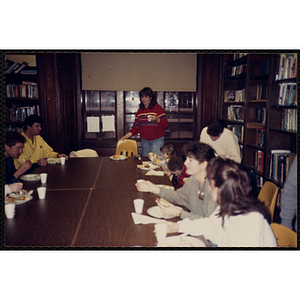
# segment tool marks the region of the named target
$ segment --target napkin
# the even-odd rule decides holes
[[[163,171],[159,171],[152,170],[148,171],[145,175],[156,176],[164,176],[164,172]]]
[[[143,215],[132,212],[131,214],[134,222],[134,224],[154,224],[158,223],[165,222],[165,220],[158,219],[151,217],[150,217]]]

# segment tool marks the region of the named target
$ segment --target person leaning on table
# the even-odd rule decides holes
[[[215,151],[217,155],[225,159],[226,158],[232,159],[238,163],[241,163],[240,149],[237,136],[231,131],[226,128],[222,120],[217,118],[215,118],[209,121],[208,126],[204,128],[201,132],[200,137],[200,142],[205,143],[211,146]]]
[[[17,171],[14,165],[14,159],[19,158],[23,150],[25,139],[21,134],[17,132],[12,132],[10,131],[5,133],[5,184],[9,184],[17,182],[22,174],[26,174],[32,167],[32,163],[28,160],[22,161]]]
[[[197,236],[202,234],[207,239],[221,247],[276,247],[277,245],[273,232],[267,220],[269,215],[267,210],[262,202],[252,196],[251,189],[250,180],[246,172],[237,163],[232,160],[216,157],[208,162],[207,171],[207,179],[209,180],[212,199],[218,204],[216,210],[207,218],[203,218],[195,220],[185,219],[176,223],[167,222],[168,227],[167,232],[170,233],[179,232]]]
[[[188,181],[179,189],[174,191],[159,187],[149,181],[140,182],[135,184],[139,192],[152,192],[171,202],[167,207],[163,206],[158,200],[158,205],[160,206],[161,210],[164,215],[173,216],[173,217],[178,216],[183,219],[186,218],[193,219],[209,217],[216,207],[216,202],[212,200],[209,189],[209,182],[206,178],[206,168],[208,163],[215,155],[214,150],[209,145],[196,142],[192,142],[183,146],[183,149],[186,156],[185,164],[187,169],[185,173],[191,175]],[[189,209],[189,212],[185,211],[180,207],[170,204],[172,203],[184,206]]]
[[[19,157],[19,158],[14,160],[15,167],[18,169],[22,163],[23,159],[30,160],[32,164],[36,163],[40,166],[47,166],[47,158],[55,158],[64,157],[68,160],[68,156],[64,154],[59,154],[52,149],[44,140],[40,135],[42,129],[40,124],[43,124],[43,120],[40,116],[36,115],[30,115],[25,119],[24,124],[24,131],[22,134],[26,141],[24,144],[23,153]]]

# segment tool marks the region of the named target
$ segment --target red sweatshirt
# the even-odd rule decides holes
[[[146,108],[143,109],[139,108],[135,117],[135,121],[130,131],[133,136],[140,133],[140,137],[149,141],[157,139],[165,135],[165,130],[168,125],[168,123],[165,112],[159,104],[155,104],[155,105],[152,109]],[[148,115],[152,115],[160,117],[160,122],[154,121],[148,121]]]

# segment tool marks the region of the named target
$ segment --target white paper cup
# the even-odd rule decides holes
[[[66,164],[65,163],[65,157],[60,157],[61,166],[62,165]]]
[[[133,200],[134,204],[135,212],[141,214],[143,210],[144,200],[142,199],[137,199]]]
[[[148,117],[148,120],[150,123],[151,119],[151,115],[146,116]]]
[[[46,187],[39,187],[38,189],[37,187],[37,191],[38,193],[39,199],[44,199],[46,194]]]
[[[5,212],[6,218],[10,219],[14,217],[15,209],[15,204],[11,203],[7,204],[5,204]]]
[[[40,174],[41,182],[42,183],[46,183],[47,181],[47,173],[42,173]]]
[[[156,237],[158,242],[166,238],[167,232],[167,224],[163,223],[157,223],[155,226]]]

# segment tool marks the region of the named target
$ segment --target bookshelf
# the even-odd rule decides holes
[[[19,56],[10,55],[5,62],[5,112],[5,131],[16,131],[21,132],[26,117],[32,114],[40,114],[39,109],[38,75],[36,66],[29,66],[27,61],[17,62]],[[26,59],[26,55],[21,57]],[[30,59],[32,59],[32,55],[30,55]],[[12,60],[16,57],[16,61]]]
[[[272,58],[272,77],[270,80],[270,91],[268,105],[268,110],[270,117],[267,122],[268,134],[268,142],[266,146],[266,158],[268,163],[267,168],[266,179],[271,181],[283,188],[283,186],[291,164],[297,152],[297,102],[298,98],[297,81],[297,54],[289,53],[282,53],[280,54],[274,54]]]
[[[238,136],[241,149],[242,163],[247,169],[256,174],[259,187],[263,185],[264,181],[269,180],[282,187],[292,161],[296,152],[297,124],[297,55],[282,53],[276,54],[236,53],[234,54],[224,54],[223,61],[223,71],[221,117],[227,124],[227,128],[231,130]]]

